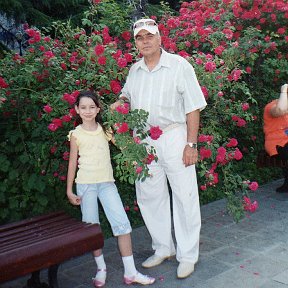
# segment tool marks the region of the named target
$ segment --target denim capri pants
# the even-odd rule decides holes
[[[129,233],[132,231],[130,223],[124,208],[116,186],[113,182],[102,182],[104,183],[86,184],[82,184],[76,183],[77,194],[81,199],[81,203],[82,221],[88,223],[100,223],[99,219],[98,198],[105,212],[105,214],[109,222],[114,236],[124,235]]]

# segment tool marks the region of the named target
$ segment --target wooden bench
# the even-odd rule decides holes
[[[277,157],[273,156],[269,156],[265,150],[261,150],[258,154],[257,157],[256,164],[258,168],[273,167],[278,167],[282,168],[287,167],[288,169],[288,161],[284,161]]]
[[[61,211],[39,216],[13,223],[0,226],[0,283],[4,282],[32,273],[32,277],[27,282],[27,287],[49,287],[58,288],[57,274],[58,268],[60,263],[73,257],[82,255],[87,252],[102,248],[104,244],[104,238],[99,224],[87,224],[75,219]],[[48,279],[49,285],[40,282],[40,271],[48,267]]]

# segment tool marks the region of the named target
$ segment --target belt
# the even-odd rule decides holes
[[[169,125],[163,129],[162,130],[163,133],[167,132],[177,127],[184,125],[185,124],[176,123],[174,123]]]

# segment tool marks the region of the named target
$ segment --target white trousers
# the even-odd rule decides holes
[[[197,262],[199,255],[199,243],[201,223],[199,199],[195,165],[185,167],[182,160],[183,153],[187,140],[186,126],[179,126],[164,133],[156,140],[149,139],[148,141],[156,150],[158,158],[158,162],[153,161],[149,166],[149,171],[153,176],[142,182],[137,180],[136,187],[137,201],[147,228],[152,238],[152,247],[156,255],[163,256],[169,256],[175,254],[175,248],[172,236],[171,221],[172,218],[170,204],[170,197],[167,182],[167,177],[172,191],[173,216],[175,235],[177,246],[176,257],[179,262],[183,261],[193,263]]]

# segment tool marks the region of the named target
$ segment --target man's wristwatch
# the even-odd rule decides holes
[[[197,149],[197,143],[187,142],[187,144],[190,148]]]

